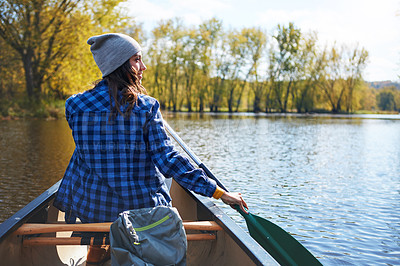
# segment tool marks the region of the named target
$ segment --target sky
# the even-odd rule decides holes
[[[316,0],[128,0],[126,6],[130,15],[134,16],[137,22],[142,24],[147,32],[154,28],[160,20],[178,17],[182,18],[185,24],[189,26],[196,26],[208,19],[215,17],[222,21],[225,29],[240,29],[244,27],[260,27],[266,30],[267,34],[271,34],[278,24],[288,25],[292,21],[302,32],[317,31],[320,46],[335,44],[364,47],[369,53],[369,61],[363,77],[368,81],[400,81],[400,0]]]

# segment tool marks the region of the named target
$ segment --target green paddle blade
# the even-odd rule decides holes
[[[250,213],[246,214],[239,208],[237,208],[246,221],[247,226],[250,234],[275,260],[282,265],[322,265],[306,248],[287,232],[273,223],[267,220]]]

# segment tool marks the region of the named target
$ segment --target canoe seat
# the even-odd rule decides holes
[[[14,232],[15,235],[23,236],[23,245],[26,246],[51,245],[110,245],[109,233],[109,229],[112,223],[73,224],[60,223],[52,224],[32,224],[28,223],[23,225]],[[216,231],[223,230],[215,221],[203,221],[187,222],[183,222],[184,227],[187,232],[187,241],[214,240],[216,239]],[[52,233],[56,233],[58,232],[72,232],[71,237],[53,237],[41,236],[41,234]],[[197,231],[194,234],[193,231]]]

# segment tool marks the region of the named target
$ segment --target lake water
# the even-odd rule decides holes
[[[289,232],[313,253],[325,265],[400,265],[400,115],[381,116],[377,115],[342,116],[256,115],[248,114],[232,115],[194,114],[190,115],[165,113],[164,117],[180,136],[230,190],[242,192],[252,212],[273,222]],[[27,121],[0,121],[0,222],[5,220],[61,178],[74,148],[73,141],[67,124],[64,120],[56,121],[31,120]],[[242,228],[246,229],[244,219],[235,211],[215,200]]]

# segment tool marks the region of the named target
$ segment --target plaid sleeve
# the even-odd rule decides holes
[[[186,188],[204,196],[211,197],[216,189],[216,184],[214,180],[208,178],[202,169],[195,168],[188,159],[180,154],[174,147],[164,128],[162,116],[159,110],[159,104],[156,100],[155,103],[147,116],[145,128],[145,139],[147,142],[153,163],[154,163],[163,175],[169,178],[173,177],[179,184]]]

